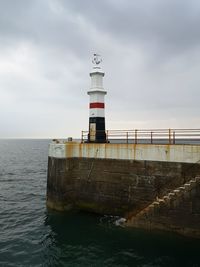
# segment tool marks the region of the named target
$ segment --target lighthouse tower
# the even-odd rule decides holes
[[[104,75],[105,75],[100,66],[100,64],[102,60],[98,54],[94,54],[94,58],[93,58],[92,62],[94,65],[92,71],[90,72],[91,82],[91,87],[89,91],[87,92],[90,98],[89,111],[89,127],[88,142],[91,143],[91,142],[96,143],[106,143],[105,122],[105,114],[104,109],[105,111],[104,96],[108,93],[104,90],[103,85],[103,79]]]

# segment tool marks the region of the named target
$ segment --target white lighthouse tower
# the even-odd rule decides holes
[[[93,58],[92,62],[94,65],[92,71],[90,72],[91,82],[91,87],[89,91],[87,92],[90,97],[89,112],[89,127],[88,142],[99,143],[106,143],[105,121],[105,111],[104,96],[108,93],[104,90],[103,85],[103,79],[104,75],[105,75],[100,66],[100,64],[102,60],[98,54],[94,54],[94,58]]]

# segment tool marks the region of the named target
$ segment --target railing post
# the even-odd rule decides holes
[[[169,138],[169,144],[171,144],[171,129],[169,129],[169,134],[168,132]]]
[[[128,132],[126,132],[126,142],[128,145]]]
[[[135,130],[135,144],[137,144],[137,130]]]
[[[173,131],[173,144],[175,144],[175,131]]]
[[[83,131],[81,131],[81,143],[83,143]]]
[[[153,144],[153,132],[151,130],[151,144]]]

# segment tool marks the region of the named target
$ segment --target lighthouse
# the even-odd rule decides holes
[[[86,93],[88,94],[90,98],[89,107],[89,127],[88,142],[91,143],[106,143],[105,120],[105,109],[104,96],[108,93],[104,90],[103,85],[103,78],[105,74],[102,70],[99,64],[103,61],[102,60],[98,54],[94,54],[94,57],[92,61],[93,65],[93,69],[90,73],[91,81],[91,85],[90,90]]]

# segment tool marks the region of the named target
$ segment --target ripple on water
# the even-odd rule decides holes
[[[47,161],[48,140],[18,140],[4,141],[0,140],[0,255],[0,266],[72,266],[70,267],[86,266],[91,267],[100,266],[138,266],[143,267],[168,266],[190,266],[195,267],[200,266],[199,251],[200,242],[197,240],[188,239],[171,234],[157,233],[152,234],[146,231],[133,230],[116,227],[114,224],[117,218],[113,216],[103,216],[99,217],[88,214],[73,212],[64,214],[46,210],[46,206],[45,201],[46,197]]]

